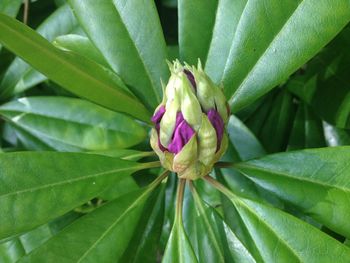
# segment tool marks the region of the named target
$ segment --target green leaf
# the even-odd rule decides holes
[[[120,262],[141,263],[146,263],[148,262],[153,263],[157,257],[157,255],[159,244],[159,240],[163,224],[164,214],[164,202],[165,200],[164,195],[165,185],[163,185],[159,191],[154,191],[149,199],[146,204],[143,211],[138,224],[135,230],[135,234],[129,243]]]
[[[2,0],[0,3],[0,13],[2,13],[12,17],[15,17],[17,14],[23,2],[23,0]],[[2,48],[2,47],[0,44],[0,52]]]
[[[219,0],[218,3],[215,20],[215,24],[213,29],[212,36],[209,48],[205,65],[205,70],[215,83],[220,83],[224,70],[227,59],[229,57],[231,46],[235,36],[237,27],[242,15],[244,9],[248,0]],[[185,2],[191,2],[190,0]]]
[[[78,262],[118,262],[126,248],[134,232],[141,215],[151,189],[149,188],[145,190],[139,190],[126,195],[112,202],[108,203],[88,214],[82,217],[67,227],[54,237],[34,251],[21,259],[19,262]]]
[[[179,0],[178,5],[179,39],[180,56],[181,60],[185,61],[191,65],[197,63],[199,59],[205,63],[212,35],[215,19],[216,11],[218,3],[218,0],[193,0],[189,1],[185,0]]]
[[[292,79],[287,85],[288,89],[299,97],[305,102],[310,105],[321,118],[334,125],[340,128],[350,128],[350,78],[348,72],[348,63],[350,59],[350,52],[348,48],[350,44],[350,27],[346,27],[321,53],[308,63],[306,69],[303,70],[303,75],[299,75]]]
[[[193,263],[191,262],[197,263],[198,261],[196,257],[188,237],[183,226],[183,223],[179,221],[175,221],[166,247],[162,261],[164,263],[171,263],[175,262],[182,263]]]
[[[196,190],[192,187],[193,200],[191,199],[190,204],[194,199],[195,207],[193,204],[188,207],[189,213],[186,219],[192,218],[188,227],[188,232],[200,263],[201,262],[255,262],[254,258],[250,254],[241,242],[226,224],[216,211],[201,200]]]
[[[162,261],[164,263],[170,262],[169,263],[175,262],[184,263],[198,262],[190,241],[184,229],[182,213],[183,207],[184,190],[185,188],[186,180],[183,179],[178,182],[175,213],[175,217],[171,232],[164,253]]]
[[[325,145],[325,140],[323,132],[322,122],[308,106],[302,103],[303,104],[299,104],[297,112],[295,117],[288,144],[287,150],[294,150],[307,148],[311,148],[324,147]]]
[[[282,3],[278,0],[255,0],[247,2],[238,24],[220,82],[224,85],[226,94],[229,98],[229,102],[234,112],[238,111],[286,80],[289,76],[318,52],[350,21],[350,2],[346,0],[289,0]]]
[[[102,65],[107,68],[109,68],[109,66],[107,62],[103,56],[100,52],[92,43],[87,37],[82,36],[73,34],[68,34],[70,35],[65,35],[57,37],[53,42],[54,43],[52,44],[61,49],[74,52],[80,55],[90,59]]]
[[[348,130],[338,128],[329,124],[325,122],[323,122],[324,135],[328,146],[335,146],[350,145],[350,131]]]
[[[90,102],[79,99],[60,97],[28,97],[9,102],[4,105],[0,106],[0,114],[7,120],[11,122],[14,126],[19,127],[43,143],[56,150],[61,151],[106,150],[120,148],[126,148],[138,144],[146,138],[146,133],[145,128],[131,118],[122,114],[113,112],[103,108]]]
[[[9,153],[0,155],[0,165],[2,168],[0,174],[0,206],[2,209],[0,220],[0,239],[14,235],[29,230],[63,214],[95,197],[110,185],[117,182],[122,178],[138,170],[154,166],[154,164],[139,164],[114,158],[95,155],[78,153],[34,152],[24,152],[22,153]]]
[[[256,183],[266,189],[272,192],[282,199],[296,206],[302,212],[318,221],[337,233],[350,237],[350,225],[347,223],[350,216],[350,209],[347,202],[350,198],[350,165],[350,147],[345,146],[343,147],[338,147],[314,149],[270,155],[259,159],[236,164],[234,167],[247,176]]]
[[[258,134],[258,137],[266,150],[269,152],[277,152],[285,150],[288,144],[289,134],[293,124],[294,116],[296,111],[296,107],[293,102],[293,98],[289,92],[282,90],[275,95],[271,106],[272,106]]]
[[[15,20],[0,14],[0,41],[9,49],[27,61],[35,68],[39,70],[52,80],[56,82],[66,89],[82,97],[88,98],[90,100],[108,108],[118,111],[125,112],[142,120],[149,122],[150,114],[141,103],[136,100],[126,89],[124,85],[117,75],[114,75],[109,71],[95,63],[83,57],[74,54],[70,52],[64,52],[56,48],[45,39],[26,26]]]
[[[259,250],[265,262],[331,262],[335,259],[340,262],[346,262],[350,256],[350,249],[346,247],[339,242],[318,230],[312,226],[288,214],[279,210],[255,201],[239,198],[231,198],[232,203],[234,204]]]
[[[16,58],[11,64],[5,73],[4,77],[0,84],[0,98],[4,100],[11,96],[24,91],[47,79],[46,77],[32,68],[29,65],[19,58]],[[64,5],[49,16],[37,29],[37,33],[41,35],[49,41],[51,41],[57,36],[71,32],[78,26],[77,22],[68,5]]]
[[[17,14],[23,2],[23,0],[2,0],[0,3],[0,13],[2,13],[12,17],[15,17]]]
[[[1,243],[0,244],[0,262],[5,263],[14,263],[25,254],[25,251],[22,245],[20,240],[17,238],[15,238],[8,241]]]
[[[165,62],[166,58],[166,47],[155,5],[153,1],[149,1],[129,0],[115,1],[109,0],[97,2],[93,0],[70,0],[69,3],[81,25],[84,29],[91,40],[104,56],[113,70],[118,73],[133,92],[150,110],[153,110],[161,100],[161,94],[162,92],[160,80],[167,81],[168,75],[168,70]]]
[[[236,117],[232,115],[229,120],[227,127],[229,138],[232,144],[233,144],[237,151],[241,160],[246,160],[262,156],[266,154],[265,150],[252,132]]]

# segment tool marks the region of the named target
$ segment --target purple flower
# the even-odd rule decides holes
[[[186,75],[189,81],[191,82],[192,86],[196,92],[197,87],[194,75],[189,71],[190,70],[185,69],[184,72]]]
[[[207,116],[209,120],[215,129],[216,130],[217,138],[217,147],[216,151],[218,151],[220,147],[224,131],[224,123],[219,113],[214,109],[210,109],[207,114]]]
[[[176,154],[182,150],[182,149],[192,137],[195,133],[191,126],[185,121],[181,112],[178,112],[177,114],[175,128],[171,142],[168,146],[169,151]]]
[[[160,107],[156,113],[152,116],[151,120],[155,125],[156,130],[158,135],[158,145],[161,151],[163,151],[168,150],[161,144],[159,136],[160,127],[160,123],[163,116],[166,110],[164,105]]]

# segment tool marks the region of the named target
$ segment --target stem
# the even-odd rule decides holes
[[[25,0],[23,1],[24,5],[23,18],[23,23],[26,24],[28,23],[29,6],[29,0]]]
[[[210,183],[210,184],[225,195],[230,199],[235,198],[235,195],[227,188],[222,184],[215,179],[211,177],[208,175],[206,175],[203,179]]]
[[[233,167],[234,165],[234,163],[230,162],[217,162],[215,165],[216,168],[226,168]]]
[[[142,169],[156,168],[161,167],[161,165],[160,161],[156,161],[152,162],[144,163],[139,163]]]
[[[186,179],[180,179],[178,187],[177,197],[176,208],[175,221],[179,220],[182,221],[182,215],[183,201],[184,191],[185,187]]]
[[[158,177],[148,186],[150,190],[152,190],[159,184],[168,176],[170,172],[169,170],[166,170]]]

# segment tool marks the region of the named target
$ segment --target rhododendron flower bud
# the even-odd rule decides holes
[[[166,86],[162,103],[156,109],[152,119],[155,126],[151,134],[151,146],[159,157],[162,164],[165,168],[177,173],[179,177],[193,180],[204,176],[210,172],[215,162],[217,162],[226,150],[227,146],[227,136],[225,128],[229,115],[228,106],[224,95],[221,89],[213,83],[209,77],[204,73],[200,63],[197,68],[188,66],[188,65],[183,66],[178,60],[169,65],[171,76]]]

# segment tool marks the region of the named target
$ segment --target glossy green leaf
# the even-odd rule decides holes
[[[82,217],[67,227],[62,231],[43,245],[26,256],[22,258],[19,262],[78,262],[118,262],[122,254],[125,250],[133,234],[141,215],[146,201],[150,193],[150,189],[145,190],[140,190],[126,195],[112,202],[108,203],[88,214]]]
[[[350,20],[350,4],[348,0],[289,0],[282,3],[278,0],[255,0],[247,2],[238,24],[220,82],[224,85],[226,95],[234,112],[246,106],[284,81],[295,71],[322,49]]]
[[[69,0],[69,3],[81,25],[84,29],[91,40],[104,56],[113,70],[118,73],[133,92],[149,109],[153,110],[160,101],[162,92],[160,80],[167,81],[168,75],[168,71],[165,60],[166,58],[166,47],[160,24],[155,5],[152,1],[127,0],[117,1],[109,0],[97,2],[93,0]]]
[[[196,65],[199,59],[205,63],[209,47],[212,37],[218,0],[193,0],[189,1],[185,0],[179,0],[178,5],[179,40],[180,56],[181,60],[185,61],[191,65]]]
[[[81,153],[29,152],[11,153],[0,155],[1,172],[0,173],[0,207],[3,209],[0,217],[0,239],[14,235],[31,229],[65,213],[95,197],[110,185],[119,181],[122,177],[127,176],[133,172],[155,164],[139,164],[114,158]]]
[[[243,173],[256,183],[297,207],[304,213],[308,215],[337,233],[350,237],[350,227],[347,222],[350,215],[350,210],[348,204],[350,197],[350,165],[350,147],[345,146],[343,147],[338,147],[314,149],[277,154],[271,155],[258,159],[236,164],[234,167]]]
[[[254,258],[250,254],[241,242],[226,224],[216,211],[201,200],[196,190],[192,188],[193,199],[195,204],[189,207],[190,211],[189,211],[192,221],[187,230],[197,255],[199,262],[255,262]]]
[[[3,79],[0,84],[0,98],[3,99],[7,99],[7,98],[30,88],[43,81],[46,80],[46,77],[32,68],[25,62],[19,58],[16,58],[9,67],[6,72]],[[37,29],[37,33],[41,35],[49,41],[51,41],[57,36],[71,32],[78,26],[77,22],[68,5],[65,5],[58,9],[43,22]]]
[[[262,156],[266,154],[265,150],[252,132],[236,117],[232,115],[229,120],[227,128],[230,141],[233,144],[237,151],[241,160],[246,160]]]
[[[194,262],[197,263],[198,261],[190,241],[184,228],[183,221],[183,203],[184,189],[186,184],[186,180],[179,180],[177,189],[177,193],[174,224],[173,222],[171,231],[164,253],[162,260],[163,263],[171,263],[175,262],[184,263],[190,263]]]
[[[20,240],[17,238],[15,238],[8,241],[1,243],[0,244],[0,262],[5,263],[14,263],[20,258],[25,255],[25,251]]]
[[[7,120],[11,122],[14,126],[19,127],[43,143],[56,150],[63,151],[106,150],[120,148],[126,148],[137,144],[146,138],[146,133],[145,128],[131,118],[122,114],[113,112],[87,101],[79,99],[62,97],[46,97],[34,97],[22,98],[5,104],[0,107],[0,114]]]
[[[321,53],[308,63],[302,74],[295,77],[288,84],[289,90],[294,93],[311,106],[320,117],[326,121],[340,128],[350,128],[350,85],[349,66],[350,52],[348,48],[350,44],[350,27],[346,27]]]
[[[87,37],[73,34],[68,34],[70,35],[65,35],[57,37],[53,42],[54,43],[52,44],[61,49],[71,51],[90,59],[106,67],[106,68],[110,68],[107,62],[103,56],[100,52],[92,43]]]
[[[213,80],[214,82],[219,83],[221,81],[227,59],[229,56],[232,43],[235,36],[237,27],[242,15],[244,9],[248,0],[219,0],[218,3],[215,20],[215,24],[213,29],[212,36],[205,65],[205,70]]]
[[[70,52],[64,52],[56,48],[45,39],[26,26],[15,20],[0,14],[0,41],[9,49],[27,61],[35,68],[39,70],[52,80],[56,82],[66,89],[82,97],[88,98],[90,100],[106,107],[118,111],[125,112],[142,120],[149,122],[150,114],[141,103],[136,100],[126,89],[124,85],[117,75],[112,74],[111,72],[100,66],[96,63]],[[38,58],[38,54],[43,55]]]
[[[15,17],[17,14],[22,4],[23,0],[2,0],[0,3],[0,13],[2,13],[12,17]],[[0,44],[0,52],[2,48],[2,47]]]
[[[153,263],[157,257],[157,255],[159,244],[159,240],[162,228],[164,216],[164,200],[165,202],[164,193],[165,188],[163,185],[160,191],[154,191],[149,199],[146,204],[143,211],[138,224],[135,230],[135,234],[129,243],[120,262],[131,263],[148,263],[146,262]]]
[[[196,257],[188,237],[183,226],[183,222],[175,221],[166,247],[162,261],[164,263],[173,263],[174,261],[180,263],[193,263],[191,262],[197,263],[198,261]]]
[[[337,146],[350,145],[350,130],[342,129],[336,127],[329,124],[325,122],[323,122],[323,126],[325,139],[328,146]]]
[[[335,259],[340,262],[347,262],[350,255],[350,249],[343,245],[339,242],[318,230],[312,226],[282,211],[252,200],[239,198],[232,198],[231,201],[234,204],[258,248],[263,258],[264,262],[318,262],[331,262]]]
[[[2,0],[0,3],[0,13],[2,13],[8,15],[12,17],[16,16],[16,15],[18,12],[23,1],[24,0]]]

